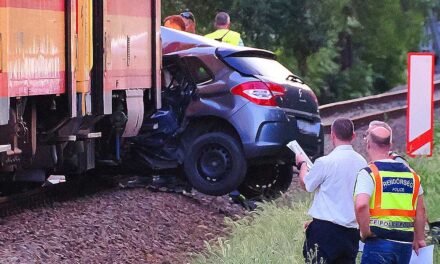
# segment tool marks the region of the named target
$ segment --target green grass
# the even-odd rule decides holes
[[[275,263],[279,264],[292,263],[304,263],[302,255],[302,247],[304,239],[303,225],[309,218],[307,214],[311,197],[303,193],[298,193],[291,195],[286,195],[275,202],[263,204],[249,216],[237,221],[226,219],[227,223],[230,228],[230,235],[225,238],[220,238],[216,241],[206,242],[207,248],[205,252],[194,257],[192,264],[216,264],[220,263],[231,264],[262,264]],[[425,200],[430,221],[440,220],[440,129],[436,129],[436,148],[432,158],[410,159],[410,163],[422,178],[422,182],[425,193]],[[434,263],[440,263],[440,250],[437,243],[435,250]],[[427,243],[436,243],[428,235]],[[436,128],[440,128],[439,123]]]
[[[421,158],[409,159],[410,164],[421,178],[424,191],[424,197],[425,203],[427,210],[428,218],[430,222],[440,221],[440,123],[436,123],[435,137],[434,142],[435,148],[433,152],[433,156],[430,158]],[[440,263],[440,249],[438,245],[438,241],[433,241],[432,237],[430,237],[428,232],[428,243],[437,244],[434,254],[434,263]]]
[[[310,218],[307,215],[307,211],[310,205],[310,199],[307,195],[300,198],[296,195],[295,200],[302,200],[292,203],[293,198],[285,196],[276,202],[261,204],[258,209],[249,216],[243,218],[237,221],[226,219],[232,233],[228,238],[220,238],[216,241],[207,244],[207,249],[205,253],[196,257],[192,263],[195,264],[214,264],[223,263],[234,264],[277,263],[281,264],[290,263],[304,263],[302,255],[302,247],[304,239],[303,223]]]
[[[436,221],[440,221],[440,145],[440,123],[436,123],[435,140],[435,148],[433,153],[433,157],[429,158],[423,158],[409,159],[409,161],[416,172],[421,176],[423,189],[424,189],[424,197],[430,222]]]

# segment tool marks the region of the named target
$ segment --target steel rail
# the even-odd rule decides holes
[[[320,113],[323,123],[324,133],[329,134],[330,132],[331,122],[330,118],[336,116],[340,116],[346,113],[354,112],[357,109],[363,109],[369,106],[373,106],[383,104],[394,103],[397,101],[404,102],[405,106],[394,107],[384,110],[371,111],[370,113],[366,113],[349,118],[353,121],[355,128],[361,127],[374,120],[383,120],[397,118],[406,114],[407,108],[407,90],[406,90],[385,93],[371,96],[324,105],[320,107]],[[434,82],[434,87],[435,91],[433,101],[434,99],[434,107],[440,107],[440,78]]]

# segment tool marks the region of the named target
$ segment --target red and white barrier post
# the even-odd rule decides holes
[[[434,122],[434,69],[435,65],[433,53],[408,53],[408,97],[407,120],[407,154],[412,157],[419,156],[432,156],[433,148]]]

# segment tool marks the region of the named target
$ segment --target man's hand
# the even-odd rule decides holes
[[[305,158],[300,154],[296,155],[295,156],[296,162],[295,164],[297,165],[302,162],[305,161]]]
[[[312,221],[310,220],[311,221],[306,221],[304,224],[304,231],[306,231],[309,226],[310,225]]]
[[[365,242],[366,239],[370,237],[374,237],[374,235],[371,231],[370,229],[366,230],[368,231],[362,232],[362,230],[360,231],[361,241],[364,242]]]
[[[426,247],[426,243],[425,240],[414,240],[413,243],[413,250],[417,253],[415,254],[419,255],[419,249],[425,247]]]

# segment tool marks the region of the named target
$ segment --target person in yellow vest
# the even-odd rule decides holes
[[[426,221],[425,208],[423,198],[423,189],[420,183],[420,177],[413,170],[403,163],[390,158],[389,153],[391,145],[392,131],[382,126],[374,126],[369,129],[364,137],[367,152],[372,162],[358,173],[354,194],[355,198],[355,211],[360,230],[361,240],[365,242],[361,263],[363,264],[376,263],[405,264],[410,262],[413,248],[417,253],[420,248],[426,246],[424,235],[424,229]]]
[[[388,130],[389,130],[392,136],[392,134],[392,129],[387,123],[382,121],[376,120],[369,122],[369,126],[366,132],[367,133],[375,127],[383,127]],[[410,167],[408,162],[403,156],[396,152],[391,150],[388,154],[389,154],[390,158],[396,161],[398,161],[405,164],[406,166]],[[391,135],[390,143],[393,144],[393,140]]]
[[[231,26],[230,18],[229,14],[225,12],[220,12],[216,15],[215,20],[215,25],[216,31],[209,34],[205,35],[205,37],[216,40],[218,41],[227,43],[238,46],[244,46],[240,33],[230,30],[230,24]]]

